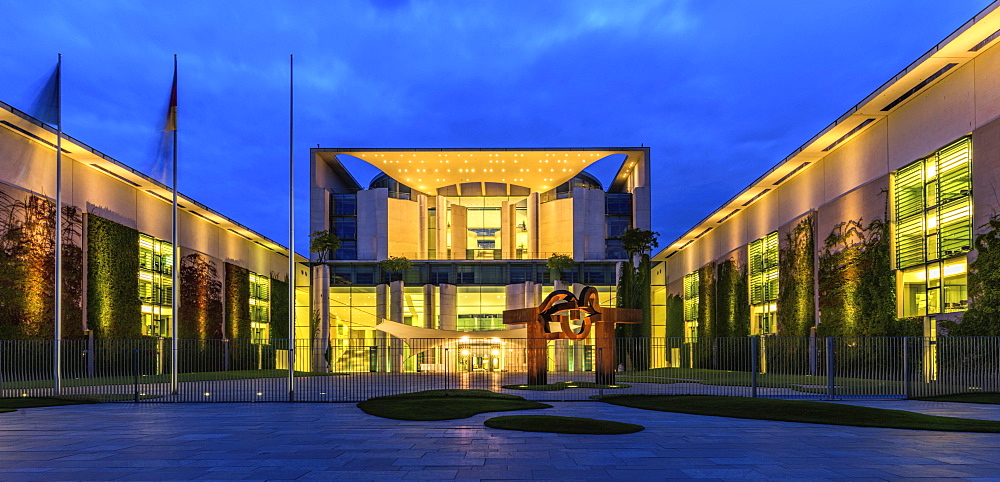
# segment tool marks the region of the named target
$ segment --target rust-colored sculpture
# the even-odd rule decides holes
[[[642,311],[638,309],[604,308],[599,306],[598,290],[589,286],[583,289],[579,297],[566,290],[555,290],[537,307],[503,311],[503,324],[527,324],[527,355],[528,385],[543,385],[547,383],[547,341],[556,339],[585,340],[589,336],[592,327],[596,327],[594,339],[596,352],[595,377],[597,384],[614,384],[615,357],[615,342],[614,327],[616,323],[641,323]],[[561,332],[552,332],[550,323],[560,323]],[[579,330],[573,327],[573,320],[580,320]]]

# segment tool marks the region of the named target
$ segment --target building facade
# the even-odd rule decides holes
[[[968,306],[968,265],[974,259],[973,240],[976,233],[1000,208],[996,187],[1000,178],[1000,46],[1000,13],[993,4],[856,105],[654,257],[653,286],[654,320],[673,336],[782,336],[925,335],[931,342],[950,321],[958,321]]]
[[[551,289],[595,286],[600,290],[602,303],[613,305],[618,263],[626,258],[619,237],[629,227],[649,229],[649,148],[595,149],[312,149],[311,231],[333,231],[342,242],[335,253],[313,253],[313,304],[317,339],[330,339],[334,349],[331,361],[335,370],[428,370],[491,371],[507,369],[518,362],[503,349],[509,338],[525,337],[516,327],[502,325],[503,310],[537,305]],[[551,360],[559,369],[584,370],[591,358],[587,343],[570,346],[557,341]],[[607,187],[583,169],[608,155],[624,159],[614,179]],[[367,161],[382,172],[367,184],[361,184],[344,168],[346,159]],[[386,273],[379,261],[402,256],[413,262],[413,268],[402,273]],[[558,274],[547,269],[547,260],[556,253],[574,259],[575,266]],[[468,345],[420,347],[419,339],[465,339]]]
[[[245,340],[274,348],[271,339],[288,337],[288,251],[279,244],[183,195],[179,196],[178,230],[179,260],[173,259],[171,190],[167,186],[64,134],[62,143],[63,227],[63,338],[96,340],[145,339]],[[0,339],[54,339],[55,200],[56,178],[56,130],[6,104],[0,103],[0,239],[0,269],[4,286],[0,300]],[[180,269],[178,332],[172,334],[172,277],[175,269]],[[297,275],[302,294],[302,319],[308,320],[308,269],[303,267]],[[268,366],[282,362],[277,354],[256,362]]]

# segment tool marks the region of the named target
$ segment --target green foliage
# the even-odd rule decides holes
[[[717,327],[717,336],[726,337],[749,337],[750,317],[749,290],[746,265],[739,265],[735,259],[729,259],[718,264],[717,270],[718,296],[716,307]]]
[[[639,324],[618,324],[615,329],[616,336],[620,339],[616,353],[620,363],[625,363],[637,369],[649,366],[649,346],[625,342],[624,338],[631,338],[640,337],[648,339],[651,335],[651,262],[648,255],[643,255],[638,267],[634,267],[631,263],[621,263],[619,281],[616,298],[617,307],[626,308],[641,309],[643,313],[643,321]]]
[[[889,227],[883,220],[876,219],[864,227],[861,221],[847,221],[836,226],[827,238],[819,259],[819,285],[821,318],[818,332],[819,336],[906,336],[919,335],[910,324],[896,320],[895,276],[891,268]]]
[[[981,228],[987,228],[976,236],[974,243],[976,251],[976,259],[969,264],[968,286],[969,308],[963,315],[959,324],[947,323],[948,334],[959,336],[1000,336],[1000,216],[995,215]]]
[[[270,335],[276,348],[281,349],[287,349],[287,339],[288,335],[289,313],[288,292],[289,286],[287,282],[281,281],[272,277],[270,281]]]
[[[182,257],[179,275],[180,289],[178,328],[178,337],[182,339],[223,339],[223,317],[222,284],[215,262],[198,252]]]
[[[669,338],[678,338],[684,336],[683,303],[683,298],[675,294],[668,294],[666,300],[666,319],[665,336]]]
[[[107,339],[137,339],[141,337],[141,302],[138,295],[139,247],[139,234],[136,230],[92,214],[87,215],[87,254],[88,258],[87,287],[87,313],[88,327],[94,331],[96,337]]]
[[[809,336],[811,327],[815,326],[814,277],[814,213],[803,218],[786,236],[786,245],[779,250],[779,289],[777,305],[777,335],[782,336],[800,337]]]
[[[19,199],[0,189],[0,277],[6,289],[0,290],[0,339],[36,338],[47,339],[52,337],[54,328],[55,211],[53,202],[31,194]],[[82,303],[82,218],[78,208],[71,206],[63,206],[63,246],[62,251],[63,293],[63,338],[80,338],[83,334],[81,301]]]
[[[249,270],[240,266],[225,262],[225,270],[224,293],[226,337],[231,340],[244,339],[251,339],[250,303],[249,305],[250,293]]]
[[[552,254],[548,259],[546,265],[549,270],[553,272],[553,279],[563,279],[566,270],[570,270],[575,266],[575,262],[572,257],[562,254]]]
[[[660,234],[657,232],[634,228],[628,228],[621,234],[620,238],[623,248],[631,259],[638,254],[649,254],[654,248],[658,247],[658,242],[656,238]]]
[[[698,337],[714,337],[718,336],[719,327],[716,318],[716,277],[715,279],[716,265],[713,261],[699,268],[699,289],[698,322],[697,333]]]
[[[387,259],[379,261],[379,266],[381,270],[389,275],[389,281],[401,280],[404,273],[412,269],[413,264],[407,257],[401,257],[391,256]]]
[[[316,231],[309,235],[310,241],[310,252],[317,254],[320,262],[325,261],[329,255],[336,251],[340,247],[341,241],[337,235],[328,230]]]

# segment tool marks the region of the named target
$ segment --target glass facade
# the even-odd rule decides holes
[[[751,306],[751,334],[755,335],[764,334],[772,334],[776,332],[776,318],[778,291],[778,251],[779,245],[777,232],[772,232],[763,237],[752,242],[749,246],[749,295]]]
[[[892,188],[895,261],[897,271],[900,316],[907,317],[962,311],[967,308],[967,253],[971,250],[973,237],[972,222],[971,163],[972,146],[970,138],[965,137],[930,155],[894,172]]]
[[[146,336],[159,337],[166,337],[170,336],[172,301],[172,275],[174,266],[172,244],[144,234],[139,234],[139,271],[137,275],[139,282],[139,296],[141,303],[142,334]]]
[[[251,271],[249,277],[250,297],[249,295],[251,328],[251,338],[254,343],[269,344],[270,342],[269,328],[270,316],[270,278],[260,275]]]
[[[692,342],[697,336],[700,278],[699,273],[696,271],[684,276],[683,283],[683,308],[684,330],[684,337]]]

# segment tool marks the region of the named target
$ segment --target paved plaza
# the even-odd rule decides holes
[[[525,412],[590,417],[640,423],[648,428],[636,434],[611,436],[543,434],[502,431],[484,427],[482,421],[498,414],[483,414],[462,420],[431,422],[394,421],[365,415],[352,404],[309,403],[109,404],[27,409],[0,415],[0,480],[298,479],[615,479],[646,480],[670,478],[734,479],[739,478],[815,479],[928,477],[1000,480],[1000,434],[977,434],[846,427],[722,418],[646,411],[592,402],[559,402],[551,409]],[[902,401],[864,401],[856,404],[1000,420],[1000,406]]]

